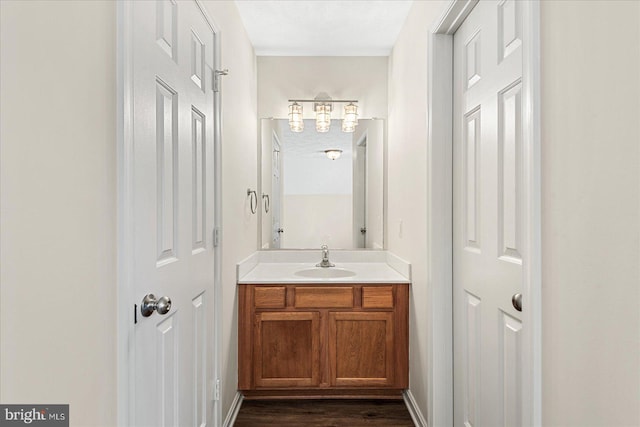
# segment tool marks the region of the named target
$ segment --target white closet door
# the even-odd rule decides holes
[[[214,151],[214,104],[212,86],[214,34],[195,1],[133,1],[133,158],[130,172],[133,180],[133,280],[138,307],[134,341],[135,366],[134,417],[136,426],[195,426],[212,425],[212,368],[214,255],[212,238],[214,211]],[[156,310],[146,318],[140,312],[141,301],[147,294],[170,297],[171,308],[165,315]]]
[[[522,364],[521,335],[522,327],[521,316],[512,303],[512,296],[521,292],[522,257],[522,132],[521,93],[522,65],[521,12],[518,0],[480,1],[454,36],[454,327],[454,417],[456,426],[515,427],[522,424],[521,375]]]

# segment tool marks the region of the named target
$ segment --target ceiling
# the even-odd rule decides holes
[[[261,0],[236,0],[236,4],[257,56],[388,56],[406,19],[413,1],[341,0],[289,0],[283,1]]]

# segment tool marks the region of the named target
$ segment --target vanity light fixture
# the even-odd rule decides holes
[[[327,103],[318,103],[315,108],[316,118],[316,130],[321,133],[329,132],[331,121],[331,105]]]
[[[358,119],[357,106],[352,102],[344,107],[344,116],[342,124],[342,132],[354,132],[356,127],[358,123]]]
[[[293,104],[289,105],[289,120],[290,130],[293,132],[302,132],[304,128],[303,111],[303,106],[297,103],[298,102],[293,102]]]
[[[329,149],[324,151],[328,158],[332,160],[336,160],[337,159],[341,156],[342,152],[342,150],[338,149]]]
[[[292,132],[302,132],[304,128],[303,109],[301,104],[306,103],[313,103],[316,123],[316,131],[323,133],[328,132],[331,125],[331,113],[333,109],[333,104],[337,103],[346,104],[344,108],[344,116],[342,124],[342,132],[353,132],[358,123],[358,113],[357,100],[333,100],[325,93],[321,93],[313,99],[289,99],[289,125]]]

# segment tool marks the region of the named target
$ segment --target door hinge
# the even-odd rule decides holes
[[[220,243],[220,229],[219,227],[215,227],[213,231],[213,245],[214,247],[218,247]]]
[[[220,90],[220,77],[228,75],[228,69],[225,69],[221,70],[215,70],[213,74],[213,91],[215,92],[219,92]]]
[[[220,379],[216,379],[213,393],[214,401],[219,401],[220,399],[220,386],[221,382]]]

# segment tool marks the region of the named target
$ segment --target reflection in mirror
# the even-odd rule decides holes
[[[261,129],[261,188],[262,198],[261,221],[261,248],[266,249],[294,248],[299,249],[311,248],[316,249],[325,243],[331,248],[351,249],[360,248],[383,249],[383,216],[384,164],[383,121],[375,119],[361,119],[354,133],[341,132],[341,120],[332,120],[330,131],[325,133],[316,132],[314,120],[305,120],[304,131],[299,133],[290,132],[288,120],[263,119]]]

